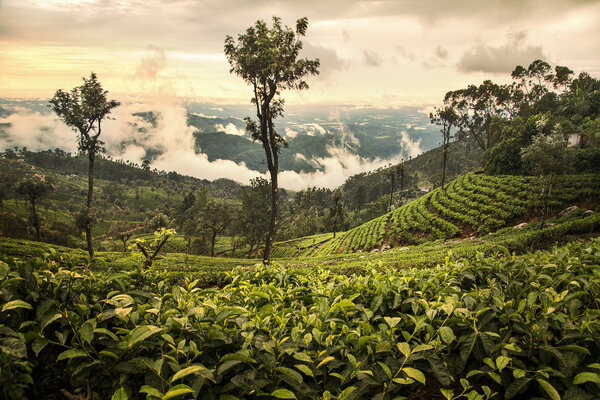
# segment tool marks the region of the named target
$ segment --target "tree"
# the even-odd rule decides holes
[[[552,192],[552,183],[554,175],[568,173],[572,169],[574,160],[562,135],[556,134],[548,136],[541,133],[533,137],[532,144],[521,150],[521,155],[523,163],[530,173],[539,176],[542,184],[540,197],[541,203],[540,230],[544,228],[544,222]]]
[[[116,101],[107,99],[107,92],[102,87],[95,73],[92,72],[89,79],[83,78],[84,83],[68,92],[59,89],[51,100],[49,105],[63,122],[79,134],[79,151],[83,154],[87,154],[89,162],[88,167],[88,189],[85,213],[85,231],[89,255],[93,258],[94,254],[92,239],[92,207],[94,176],[94,168],[95,156],[103,152],[103,143],[99,138],[102,131],[102,122],[114,108],[121,104]]]
[[[451,137],[451,128],[457,124],[459,117],[454,108],[450,106],[447,106],[442,109],[436,108],[434,113],[430,113],[430,117],[431,123],[441,126],[441,130],[443,142],[442,147],[443,163],[441,185],[442,189],[444,189],[447,158],[448,148]]]
[[[135,243],[129,247],[137,247],[141,251],[145,258],[143,265],[143,268],[147,268],[150,267],[164,245],[168,240],[172,236],[176,234],[176,231],[173,229],[167,229],[163,227],[159,229],[154,232],[154,241],[150,245],[146,245],[144,239],[137,239]]]
[[[391,210],[393,202],[393,198],[394,186],[396,179],[400,178],[401,182],[401,186],[403,189],[404,181],[404,177],[405,173],[403,164],[398,164],[398,165],[388,168],[384,173],[386,177],[390,180],[390,198],[389,203],[388,210]]]
[[[226,36],[224,51],[231,67],[230,72],[239,76],[252,87],[253,96],[250,102],[256,106],[257,123],[249,117],[245,118],[246,128],[253,140],[260,141],[265,151],[267,165],[271,179],[271,219],[263,256],[265,264],[269,262],[270,255],[277,228],[277,220],[279,196],[278,181],[279,157],[280,147],[288,145],[275,129],[274,119],[283,115],[284,107],[284,99],[280,97],[280,91],[287,89],[308,89],[308,85],[304,79],[305,76],[318,74],[319,60],[299,59],[302,43],[298,38],[305,36],[308,25],[308,18],[301,18],[296,23],[296,30],[281,26],[281,19],[273,16],[273,26],[270,30],[264,21],[259,20],[243,34],[239,35],[237,42],[230,36]]]
[[[250,181],[250,187],[244,188],[242,192],[242,199],[241,226],[242,234],[249,246],[249,250],[248,254],[251,255],[255,245],[257,245],[265,238],[269,231],[270,215],[271,194],[269,182],[265,178],[258,177]]]
[[[210,231],[211,247],[210,256],[214,258],[214,250],[217,237],[229,226],[233,219],[234,213],[232,209],[227,203],[211,200],[206,205],[201,216],[201,224]]]
[[[127,250],[127,242],[133,235],[139,231],[141,227],[130,224],[122,223],[116,223],[111,225],[107,234],[112,237],[121,241],[123,245],[123,252],[125,253]]]
[[[360,183],[353,197],[354,203],[358,211],[359,215],[363,207],[367,201],[367,196],[365,184]]]
[[[16,192],[26,198],[30,202],[32,214],[32,225],[36,232],[36,240],[40,242],[40,223],[36,208],[36,203],[38,200],[49,192],[53,190],[53,187],[49,184],[39,179],[27,179],[20,182],[16,187]]]
[[[344,217],[343,210],[343,205],[342,201],[343,195],[341,188],[338,188],[333,191],[332,196],[332,202],[333,204],[330,210],[330,214],[332,223],[333,236],[335,239],[336,232],[338,225],[342,225]]]
[[[531,63],[527,69],[519,65],[512,71],[511,75],[516,85],[516,90],[515,94],[519,96],[522,100],[522,104],[530,106],[541,99],[544,95],[548,93],[548,83],[552,82],[555,76],[550,73],[551,67],[547,62],[540,60],[536,60]],[[560,71],[561,78],[563,78],[564,71]]]

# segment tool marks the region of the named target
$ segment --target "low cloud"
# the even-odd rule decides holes
[[[38,151],[59,148],[72,153],[77,152],[78,142],[78,135],[59,120],[54,115],[45,113],[31,112],[30,110],[18,109],[6,118],[0,119],[0,123],[6,123],[10,125],[4,129],[5,135],[0,137],[0,148],[3,150],[14,147],[26,147],[31,151]]]
[[[243,129],[238,128],[235,124],[231,123],[228,123],[225,127],[221,124],[216,124],[214,128],[218,131],[225,132],[226,134],[240,136],[246,136],[246,131]]]
[[[298,134],[299,133],[295,130],[288,127],[286,127],[284,131],[285,138],[287,139],[291,139],[295,138]]]
[[[282,187],[288,188],[294,190],[302,190],[312,186],[334,189],[344,183],[349,176],[357,174],[361,172],[373,170],[387,165],[391,162],[396,163],[400,161],[400,156],[389,159],[381,159],[367,160],[342,148],[327,148],[331,157],[323,158],[317,158],[313,160],[320,165],[322,170],[313,172],[306,172],[282,171],[279,175],[279,180]]]
[[[406,131],[401,132],[400,142],[405,152],[409,158],[413,158],[423,153],[423,149],[421,147],[421,143],[422,139],[412,140]]]
[[[487,45],[482,43],[478,43],[464,53],[457,64],[458,70],[462,72],[506,73],[510,73],[517,65],[527,65],[537,59],[545,59],[546,57],[541,46],[533,46],[526,43],[526,32],[519,32],[510,36],[505,44],[495,47]]]

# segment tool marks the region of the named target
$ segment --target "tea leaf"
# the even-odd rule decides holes
[[[294,393],[289,390],[285,389],[277,389],[271,393],[271,396],[281,399],[296,399],[296,397]]]

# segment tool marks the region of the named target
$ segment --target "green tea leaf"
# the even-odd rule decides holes
[[[537,378],[537,381],[544,390],[549,396],[552,400],[561,400],[561,397],[557,390],[548,382],[546,380]]]
[[[305,362],[312,363],[312,359],[307,354],[303,352],[298,352],[300,353],[295,353],[293,356],[296,360]]]
[[[456,338],[452,329],[446,326],[442,326],[444,327],[441,327],[439,332],[441,338],[443,342],[449,344],[455,340]]]
[[[397,346],[398,348],[403,355],[408,358],[411,353],[410,345],[408,343],[404,342],[401,342],[397,344]]]
[[[271,393],[271,396],[281,399],[296,399],[296,397],[294,393],[289,390],[285,389],[277,389]]]
[[[399,322],[401,322],[401,318],[399,317],[384,317],[385,322],[391,327],[389,328],[393,328],[398,325]]]
[[[60,361],[64,359],[70,359],[80,357],[87,357],[87,353],[85,351],[78,349],[69,349],[65,351],[58,355],[57,360],[58,361]]]
[[[163,330],[163,329],[156,326],[150,325],[143,325],[137,327],[130,332],[130,334],[127,347],[130,348],[139,343],[143,341],[154,334],[159,332]]]
[[[162,399],[166,400],[182,395],[190,393],[194,393],[194,390],[189,387],[189,386],[182,384],[180,384],[173,387],[166,392]]]
[[[328,356],[319,363],[316,368],[318,368],[327,363],[335,359],[336,358],[332,356]]]
[[[111,400],[128,400],[128,396],[124,388],[122,387],[116,390],[111,398]]]
[[[406,367],[402,369],[409,377],[423,384],[425,384],[425,376],[420,370],[410,367]]]
[[[192,365],[194,366],[189,366],[180,370],[176,373],[175,373],[171,379],[171,382],[173,382],[184,377],[206,369],[205,367],[197,365]]]
[[[512,358],[504,356],[500,356],[498,357],[497,357],[495,362],[497,367],[499,371],[501,371],[508,365]]]
[[[314,377],[314,375],[311,369],[307,366],[303,364],[297,364],[293,366],[302,372],[306,375],[309,376]]]
[[[159,391],[159,390],[147,385],[143,385],[140,389],[139,392],[141,393],[145,393],[156,397],[161,398],[163,397],[163,393]]]
[[[33,308],[30,304],[22,300],[14,300],[7,303],[3,306],[1,311],[4,312],[13,309],[19,308],[23,308],[32,310]]]
[[[574,384],[582,384],[588,382],[593,382],[599,385],[600,385],[600,374],[591,372],[582,372],[575,376],[575,377],[573,381]]]
[[[92,331],[95,333],[97,333],[105,335],[116,341],[118,341],[118,337],[112,332],[109,330],[105,328],[97,328]]]
[[[294,380],[298,383],[301,383],[303,380],[302,375],[295,371],[289,368],[281,366],[275,368],[275,370],[285,375]]]
[[[392,373],[390,369],[386,364],[382,362],[377,362],[384,371],[390,380],[392,377]]]
[[[452,389],[440,388],[440,390],[442,394],[447,400],[451,400],[454,396],[454,392]]]

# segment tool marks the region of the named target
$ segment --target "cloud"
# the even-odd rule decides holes
[[[457,63],[458,71],[464,72],[510,73],[516,65],[528,65],[533,61],[537,59],[545,59],[546,57],[541,46],[534,46],[526,44],[526,32],[522,31],[511,35],[506,43],[496,47],[490,46],[482,43],[478,43],[465,52]]]
[[[379,55],[379,54],[373,51],[367,50],[363,50],[362,53],[365,64],[369,66],[378,67],[382,64],[382,59]]]
[[[405,153],[407,154],[409,158],[413,158],[423,153],[423,149],[420,147],[422,139],[418,139],[414,141],[409,136],[406,131],[402,131],[400,141]]]
[[[322,167],[322,171],[306,172],[282,171],[279,175],[279,180],[282,187],[288,188],[294,190],[300,190],[313,186],[333,189],[344,183],[349,176],[357,174],[361,172],[373,170],[387,165],[391,162],[396,163],[400,161],[400,156],[389,159],[382,159],[366,160],[355,154],[353,154],[346,149],[331,147],[327,149],[331,157],[311,159]]]
[[[395,47],[395,48],[400,57],[413,61],[417,58],[412,52],[406,49],[406,47],[399,45]]]
[[[242,137],[246,136],[246,131],[243,129],[238,128],[235,124],[231,123],[228,123],[225,127],[221,124],[216,124],[215,127],[216,130],[231,135],[242,136]]]
[[[319,76],[326,79],[332,77],[337,72],[347,70],[351,64],[349,60],[340,58],[336,50],[331,48],[324,47],[306,42],[303,45],[302,57],[313,59],[318,58],[320,62],[319,72]]]
[[[287,139],[291,139],[295,138],[298,134],[298,132],[293,129],[286,127],[284,131],[285,138]]]
[[[50,149],[59,148],[73,153],[77,152],[78,140],[78,135],[59,120],[54,115],[45,113],[31,112],[30,110],[18,109],[6,118],[0,119],[0,123],[7,123],[11,125],[5,128],[6,136],[0,136],[0,148],[5,149],[16,146],[21,147],[26,147],[31,151],[38,151]]]
[[[448,57],[448,50],[446,49],[440,45],[438,45],[435,51],[435,55],[440,59],[442,60],[446,60]]]
[[[157,78],[158,72],[164,69],[167,64],[167,58],[163,49],[153,45],[149,45],[147,48],[138,65],[135,72],[135,78],[148,79],[153,80]]]

